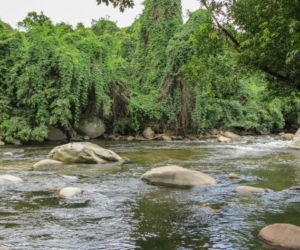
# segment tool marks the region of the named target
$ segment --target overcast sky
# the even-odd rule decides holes
[[[100,18],[110,16],[110,20],[117,21],[117,25],[120,27],[130,26],[138,15],[140,15],[143,9],[142,0],[135,0],[135,7],[132,9],[128,9],[123,13],[122,13],[110,6],[106,6],[105,4],[97,5],[96,0],[0,0],[0,19],[5,22],[10,24],[12,27],[16,28],[17,22],[22,21],[27,16],[28,12],[34,11],[38,13],[42,12],[47,16],[55,23],[64,22],[76,26],[77,23],[82,22],[86,27],[90,26],[92,19],[98,20]],[[182,2],[183,16],[186,12],[186,10],[194,11],[199,8],[199,2],[196,0],[186,0]]]

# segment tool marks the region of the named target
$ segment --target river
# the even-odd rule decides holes
[[[73,165],[65,165],[56,169],[41,171],[32,170],[33,164],[46,157],[49,152],[56,144],[48,143],[17,146],[8,145],[0,147],[0,174],[10,174],[21,178],[25,181],[18,184],[0,186],[0,246],[4,246],[12,250],[45,250],[49,249],[54,250],[138,249],[185,250],[189,249],[212,250],[222,249],[233,250],[257,250],[264,249],[257,236],[259,232],[264,226],[274,223],[290,223],[300,226],[300,191],[287,190],[291,187],[300,185],[300,156],[299,151],[288,149],[289,141],[282,141],[277,137],[265,136],[258,139],[246,137],[229,144],[223,143],[211,143],[207,140],[191,141],[173,141],[169,142],[159,141],[92,141],[102,147],[112,150],[129,161],[121,165],[112,164],[94,165],[81,164]],[[218,185],[183,189],[148,185],[139,178],[152,167],[174,164],[208,174],[219,181]],[[55,195],[52,190],[66,186],[75,186],[84,189],[83,195],[70,199],[65,199]],[[235,188],[240,185],[246,185],[265,188],[269,191],[261,195],[243,196],[235,192]],[[239,175],[240,179],[231,180],[226,177],[232,172]],[[8,151],[13,152],[13,157],[1,156]],[[57,173],[67,174],[69,178],[59,177]],[[255,140],[253,144],[246,144],[249,139]]]

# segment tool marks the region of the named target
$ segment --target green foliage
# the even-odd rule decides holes
[[[29,27],[25,35],[20,31],[1,32],[1,53],[0,61],[2,102],[5,104],[1,110],[3,112],[0,119],[0,129],[4,131],[7,141],[14,137],[28,141],[31,130],[34,138],[41,140],[47,136],[47,127],[51,125],[65,126],[70,123],[77,126],[80,117],[94,115],[101,111],[108,115],[112,102],[109,96],[109,86],[112,81],[112,75],[109,62],[112,58],[112,48],[107,47],[108,43],[101,42],[91,30],[82,28],[74,30],[68,25],[61,23],[56,26],[50,25],[51,21],[42,15],[43,19],[31,13],[22,23],[24,27]],[[20,121],[16,125],[12,126],[15,121]]]
[[[266,130],[283,127],[284,121],[281,108],[277,99],[272,99],[266,102],[266,82],[263,75],[249,68],[238,66],[238,54],[233,50],[231,50],[231,46],[218,30],[216,30],[212,21],[208,15],[199,28],[191,37],[190,41],[194,44],[195,54],[182,68],[183,76],[183,80],[193,86],[195,91],[195,108],[193,111],[193,119],[198,126],[199,133],[203,133],[206,129],[219,128],[236,127],[248,130]]]
[[[150,0],[145,2],[145,8],[143,13],[138,20],[137,31],[137,44],[133,61],[132,59],[131,71],[132,73],[130,86],[131,92],[130,100],[127,111],[128,116],[133,117],[138,120],[144,117],[159,119],[162,117],[167,110],[166,102],[160,102],[159,97],[158,96],[166,81],[167,53],[167,47],[170,40],[173,36],[182,27],[181,8],[180,0],[162,0],[158,1]]]
[[[52,21],[46,16],[45,16],[42,11],[41,14],[37,14],[36,12],[30,12],[24,20],[20,22],[18,22],[18,27],[27,30],[29,30],[34,27],[39,26],[47,26],[51,27],[52,25]]]
[[[127,8],[133,8],[134,4],[134,1],[132,0],[96,0],[98,4],[105,3],[107,5],[109,5],[110,2],[113,6],[114,8],[119,7],[119,9],[122,13]]]
[[[268,77],[269,88],[277,91],[277,94],[284,95],[288,95],[294,89],[300,90],[300,73],[299,66],[300,34],[299,11],[300,1],[274,0],[258,1],[260,0],[238,0],[240,1],[230,0],[221,1],[213,0],[201,0],[201,3],[211,12],[214,19],[219,20],[218,27],[220,31],[233,45],[232,47],[239,53],[239,62],[241,65],[249,65],[266,73]]]
[[[98,117],[103,119],[114,132],[122,133],[137,132],[151,121],[159,123],[161,129],[169,129],[177,133],[202,133],[213,128],[235,127],[240,129],[259,131],[283,127],[286,119],[300,122],[299,75],[299,43],[298,1],[276,0],[268,0],[263,2],[256,0],[201,1],[207,10],[200,9],[190,15],[188,22],[183,25],[181,14],[181,2],[177,0],[146,0],[144,12],[130,27],[120,28],[112,21],[105,19],[93,20],[90,29],[79,23],[75,28],[65,23],[53,24],[51,20],[42,13],[30,12],[26,18],[18,24],[21,31],[15,30],[0,20],[0,136],[4,135],[6,141],[11,141],[15,138],[23,140],[34,139],[40,141],[47,137],[49,127],[77,126],[81,118]],[[100,3],[111,3],[122,10],[133,5],[133,1],[96,0]],[[289,94],[283,97],[275,96],[278,91]],[[228,17],[221,23],[217,21],[222,15]]]

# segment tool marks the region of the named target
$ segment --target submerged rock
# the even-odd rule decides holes
[[[14,184],[19,183],[24,181],[21,178],[10,175],[0,175],[0,185],[3,184]]]
[[[300,250],[300,227],[290,224],[284,224],[279,223],[275,224],[272,224],[265,227],[259,232],[259,238],[265,243],[270,246],[281,247],[281,249],[287,249]]]
[[[80,188],[74,187],[64,187],[64,188],[56,190],[55,189],[55,193],[56,193],[60,196],[64,198],[71,198],[77,195],[82,195],[84,191]]]
[[[57,176],[60,177],[67,179],[71,179],[75,180],[79,178],[76,176],[71,176],[61,173],[56,173]]]
[[[239,176],[238,175],[234,173],[230,173],[228,176],[229,179],[238,179],[241,177]]]
[[[13,155],[13,153],[11,152],[7,152],[3,153],[3,157],[4,156],[12,157]]]
[[[263,193],[266,192],[266,189],[254,187],[248,186],[239,186],[234,190],[240,194],[246,195],[257,194]]]
[[[290,188],[288,189],[291,190],[300,191],[300,186],[294,186]]]
[[[151,169],[141,176],[141,179],[146,181],[150,184],[159,185],[171,186],[180,187],[191,187],[204,185],[208,185],[217,184],[217,180],[216,180],[209,176],[205,174],[198,171],[191,170],[181,167],[174,165],[164,166]]]
[[[55,148],[51,150],[46,159],[51,159],[63,162],[64,163],[88,163],[92,164],[96,163],[117,162],[124,162],[123,158],[121,157],[111,150],[105,149],[95,144],[88,142],[78,142],[74,143],[71,143],[55,147]]]
[[[0,250],[11,250],[9,248],[0,246]]]
[[[33,169],[38,170],[53,168],[59,166],[63,164],[63,162],[55,160],[48,159],[44,159],[38,162],[33,165]]]

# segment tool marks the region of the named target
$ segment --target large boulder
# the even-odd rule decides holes
[[[96,163],[117,162],[121,162],[125,160],[121,157],[111,150],[105,149],[95,144],[88,142],[76,142],[74,143],[70,143],[58,146],[51,150],[47,157],[49,159],[60,161],[64,163]]]
[[[276,247],[280,247],[280,249],[287,249],[300,250],[300,227],[291,224],[287,224],[275,223],[277,224],[272,224],[265,227],[259,232],[259,238],[265,243],[266,243],[271,246]]]
[[[89,138],[96,138],[100,136],[105,132],[106,128],[105,124],[101,119],[97,118],[89,118],[81,121],[79,125],[79,131],[84,135],[89,136]]]
[[[67,139],[67,136],[59,129],[54,127],[50,127],[49,130],[48,135],[46,139],[46,140],[55,141],[61,141]]]
[[[143,131],[142,133],[143,135],[146,139],[150,139],[154,138],[155,134],[155,133],[150,127],[146,127]]]
[[[298,129],[298,130],[294,136],[292,141],[289,146],[289,147],[293,149],[297,149],[300,150],[300,129]]]
[[[14,184],[19,183],[24,181],[21,178],[10,175],[0,175],[0,185],[3,184]]]
[[[181,167],[175,165],[166,166],[158,167],[151,169],[141,176],[141,179],[146,181],[151,184],[158,185],[172,186],[179,187],[192,187],[197,186],[217,184],[217,180],[216,180],[209,176],[205,174],[198,171],[191,170]]]

